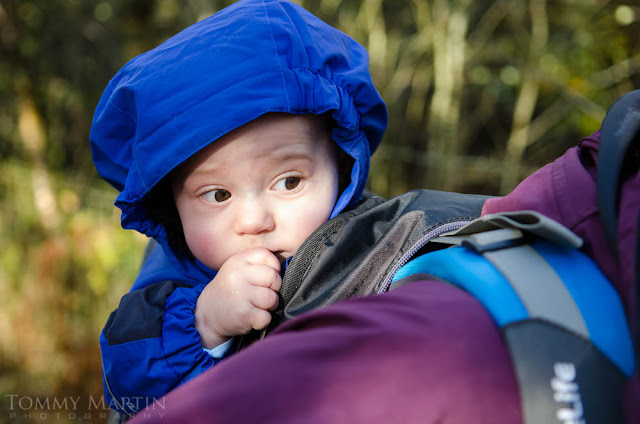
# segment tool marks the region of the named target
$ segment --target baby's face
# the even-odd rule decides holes
[[[219,139],[192,157],[177,169],[172,178],[173,194],[181,220],[187,244],[196,258],[209,267],[218,270],[229,257],[253,247],[263,247],[274,253],[281,262],[294,254],[305,239],[329,218],[338,194],[338,173],[334,143],[319,117],[311,115],[268,114],[241,127]]]

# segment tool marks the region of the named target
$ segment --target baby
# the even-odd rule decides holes
[[[120,191],[115,203],[122,211],[122,227],[139,231],[157,241],[133,285],[108,320],[100,338],[106,399],[112,407],[131,416],[151,401],[210,368],[233,351],[233,337],[267,326],[278,303],[278,293],[288,261],[308,236],[320,226],[360,200],[368,173],[370,156],[379,143],[387,123],[386,107],[370,79],[367,51],[354,40],[287,0],[241,0],[174,36],[156,48],[131,60],[111,80],[97,106],[91,131],[93,161],[101,175]]]

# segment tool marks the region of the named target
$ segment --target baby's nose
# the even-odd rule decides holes
[[[272,231],[275,226],[275,221],[272,212],[266,202],[256,198],[249,198],[240,201],[236,212],[235,221],[236,232],[240,234],[259,234],[265,232]]]

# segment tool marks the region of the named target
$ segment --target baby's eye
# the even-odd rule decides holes
[[[274,189],[278,191],[289,191],[294,189],[300,184],[301,178],[296,176],[288,176],[290,177],[283,178],[276,182]]]
[[[202,194],[202,197],[207,201],[213,203],[219,203],[223,202],[227,200],[231,197],[231,193],[229,191],[222,189],[215,189]]]

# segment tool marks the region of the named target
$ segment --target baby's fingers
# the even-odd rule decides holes
[[[282,279],[280,273],[269,267],[261,265],[252,265],[247,268],[247,270],[250,274],[248,279],[253,286],[267,288],[274,291],[279,291],[282,284]]]
[[[254,247],[256,248],[251,248],[241,253],[245,261],[255,265],[263,265],[271,268],[279,273],[281,269],[280,263],[276,256],[269,250],[261,247]]]
[[[261,330],[267,327],[271,321],[271,314],[267,311],[258,308],[254,308],[251,312],[251,318],[250,316],[251,323],[251,327],[256,330]]]
[[[262,310],[267,311],[274,310],[278,305],[279,301],[278,294],[274,291],[268,288],[262,287],[257,287],[251,295],[249,300],[252,305]]]

